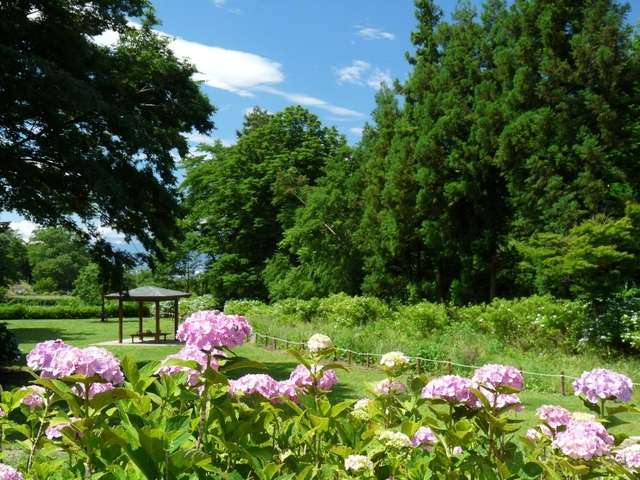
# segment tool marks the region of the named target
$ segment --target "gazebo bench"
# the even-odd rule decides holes
[[[130,334],[132,343],[134,343],[134,338],[138,337],[142,342],[145,337],[151,337],[155,338],[156,337],[156,333],[151,331],[148,331],[144,332],[139,332]],[[166,342],[167,337],[168,333],[164,332],[158,332],[158,335],[163,337],[163,341]]]

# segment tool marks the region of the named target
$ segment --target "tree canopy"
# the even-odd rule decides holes
[[[158,252],[157,242],[167,243],[181,234],[174,220],[182,215],[176,184],[174,154],[183,156],[189,151],[185,134],[195,131],[205,134],[213,128],[211,117],[215,109],[193,78],[195,66],[174,56],[169,47],[170,40],[155,33],[152,28],[157,21],[147,0],[103,0],[91,2],[79,0],[0,0],[0,209],[16,212],[42,226],[62,225],[73,230],[92,246],[94,252],[114,263],[114,250],[100,235],[98,227],[109,227],[139,240],[147,251]],[[94,38],[108,31],[118,32],[119,39],[114,46],[99,45]]]

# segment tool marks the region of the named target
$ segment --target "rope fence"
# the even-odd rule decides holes
[[[448,374],[452,374],[452,367],[457,367],[477,370],[478,366],[469,365],[453,362],[450,359],[446,360],[441,360],[407,356],[411,360],[416,361],[417,371],[419,376],[422,372],[422,362],[437,364],[446,365]],[[267,348],[271,345],[276,350],[279,342],[284,345],[286,350],[292,345],[297,345],[305,348],[306,342],[293,341],[255,332],[251,333],[255,337],[256,343],[259,337],[264,338],[264,347]],[[381,358],[384,354],[358,352],[348,349],[335,347],[334,361],[337,361],[338,352],[342,352],[346,356],[349,366],[352,362],[352,356],[358,356],[366,358],[364,362],[367,368],[371,368],[372,358]],[[565,381],[569,380],[577,380],[579,377],[567,375],[562,371],[558,374],[553,374],[525,371],[521,368],[518,368],[522,374],[541,377],[556,378],[560,379],[560,388],[562,396],[566,395]],[[633,383],[634,387],[640,385],[639,383]]]

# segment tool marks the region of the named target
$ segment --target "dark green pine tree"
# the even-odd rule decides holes
[[[517,0],[512,6],[505,27],[508,45],[494,56],[497,70],[503,72],[502,92],[508,123],[501,135],[497,163],[508,182],[510,195],[517,210],[519,234],[525,236],[537,231],[564,233],[585,219],[599,213],[621,217],[624,213],[625,202],[638,196],[638,133],[634,128],[638,123],[638,63],[632,48],[632,28],[625,22],[629,7],[610,0]]]

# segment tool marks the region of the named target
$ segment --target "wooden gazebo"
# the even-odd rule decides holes
[[[139,319],[138,334],[143,334],[143,302],[155,302],[155,342],[160,344],[160,336],[162,333],[160,329],[160,302],[174,300],[174,336],[178,328],[178,302],[180,298],[190,297],[191,293],[177,291],[158,287],[149,286],[145,286],[118,293],[106,294],[104,298],[108,300],[119,300],[119,343],[123,343],[123,302],[128,301],[135,301],[139,302]]]

